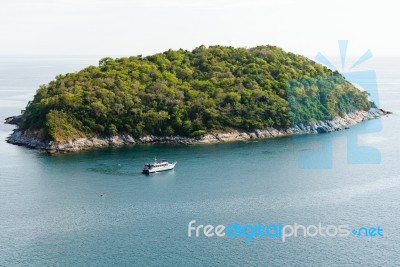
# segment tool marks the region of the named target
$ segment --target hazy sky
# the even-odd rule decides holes
[[[146,55],[167,50],[183,48],[190,50],[202,44],[207,45],[215,44],[252,47],[257,45],[272,44],[296,53],[313,56],[319,51],[328,55],[338,55],[337,39],[349,39],[348,55],[359,56],[370,48],[374,55],[400,55],[400,39],[397,34],[400,24],[400,16],[395,1],[382,0],[378,1],[362,1],[340,0],[336,1],[308,0],[264,0],[206,0],[200,1],[180,0],[22,0],[0,0],[0,56],[49,55],[87,55],[116,56],[141,54]]]

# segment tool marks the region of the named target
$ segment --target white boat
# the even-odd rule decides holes
[[[157,160],[155,157],[154,163],[149,163],[145,164],[145,165],[142,172],[143,174],[147,174],[159,172],[166,171],[174,169],[174,168],[177,163],[177,162],[170,163],[166,160]]]

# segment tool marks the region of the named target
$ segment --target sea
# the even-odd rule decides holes
[[[6,143],[6,137],[14,130],[14,125],[0,124],[0,266],[400,266],[400,144],[400,57],[372,58],[367,67],[376,73],[380,107],[394,113],[380,119],[363,122],[344,131],[325,134],[203,145],[134,145],[116,148],[95,149],[82,152],[54,155]],[[95,57],[1,57],[0,62],[0,118],[18,115],[33,97],[37,88],[55,78],[57,74],[77,71],[89,65],[96,65],[99,59]],[[350,135],[361,145],[374,148],[380,155],[380,162],[348,162]],[[295,226],[331,226],[332,232],[336,226],[348,227],[351,231],[347,236],[304,235],[299,227],[297,234],[288,235]],[[330,160],[331,165],[323,168],[302,166],[300,159],[327,144],[331,146],[324,158]],[[155,157],[179,162],[173,171],[145,175],[141,173],[144,164],[153,161]],[[247,238],[257,226],[278,225],[285,226],[287,237],[258,234]],[[231,226],[229,236],[205,235],[202,226]],[[352,233],[354,229],[363,229],[360,235]]]

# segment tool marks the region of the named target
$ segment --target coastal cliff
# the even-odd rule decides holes
[[[191,144],[206,144],[224,142],[253,140],[280,137],[293,135],[327,133],[342,130],[348,127],[364,121],[378,118],[383,115],[391,113],[375,108],[373,108],[368,111],[358,111],[341,116],[338,116],[332,120],[320,121],[315,121],[309,125],[300,124],[286,129],[277,129],[270,127],[249,132],[234,130],[227,132],[223,132],[207,133],[193,138],[180,136],[157,136],[151,135],[138,138],[133,138],[130,134],[122,135],[117,135],[109,137],[104,137],[78,138],[62,142],[58,142],[47,140],[43,140],[40,132],[24,132],[16,128],[13,133],[7,138],[7,142],[32,148],[44,150],[51,154],[85,150],[87,149],[134,144],[165,143],[190,145]]]

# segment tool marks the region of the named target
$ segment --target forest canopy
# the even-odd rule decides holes
[[[305,57],[286,52],[276,46],[260,46],[252,48],[238,48],[223,46],[200,46],[192,51],[182,50],[171,50],[146,57],[136,56],[115,59],[103,57],[98,66],[90,66],[78,72],[59,75],[50,83],[40,86],[33,100],[28,104],[20,126],[22,130],[36,130],[43,129],[50,140],[63,141],[79,137],[102,136],[111,136],[121,133],[126,133],[138,137],[146,135],[178,135],[194,137],[209,132],[233,129],[250,130],[272,127],[284,129],[298,123],[308,124],[313,119],[323,120],[356,110],[368,110],[371,106],[367,93],[361,91],[345,80],[343,76]]]

